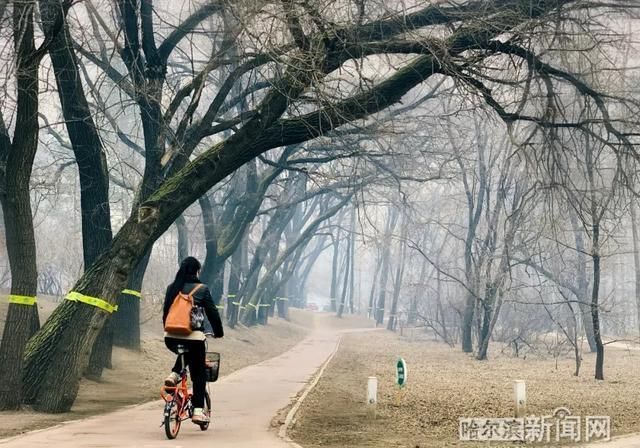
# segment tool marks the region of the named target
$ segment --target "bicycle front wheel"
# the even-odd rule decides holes
[[[168,439],[175,439],[177,436],[180,429],[181,424],[180,411],[180,406],[176,399],[169,401],[165,406],[164,417],[164,423],[165,433]]]

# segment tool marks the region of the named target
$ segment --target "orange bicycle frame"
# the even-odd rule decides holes
[[[163,385],[160,391],[160,395],[163,400],[168,403],[174,400],[174,395],[178,397],[179,401],[179,416],[180,420],[184,420],[186,417],[186,405],[191,397],[187,385],[187,375],[181,375],[181,379],[180,383],[176,386],[169,386]]]

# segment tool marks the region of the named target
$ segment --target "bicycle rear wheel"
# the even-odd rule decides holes
[[[168,439],[175,439],[177,436],[181,426],[180,409],[181,407],[179,402],[175,399],[165,404],[164,417],[164,423],[165,433]]]
[[[211,417],[211,402],[209,393],[205,391],[205,405],[204,409],[205,415],[207,415],[210,419]],[[210,421],[209,422],[203,423],[199,425],[201,430],[205,431],[209,428],[210,424]]]

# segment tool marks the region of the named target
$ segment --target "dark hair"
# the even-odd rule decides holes
[[[199,282],[198,276],[198,272],[201,268],[201,264],[195,257],[189,256],[182,261],[179,269],[176,274],[174,281],[168,289],[168,296],[172,298],[176,296],[181,291],[186,283],[195,282]]]

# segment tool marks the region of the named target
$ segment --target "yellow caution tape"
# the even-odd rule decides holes
[[[141,292],[129,289],[124,289],[121,294],[130,295],[141,299],[142,297],[142,296]]]
[[[232,302],[233,305],[238,306],[240,305],[240,302],[234,302],[236,301]]]
[[[8,300],[9,303],[16,304],[31,306],[35,306],[37,300],[35,296],[10,295],[9,295]]]
[[[283,297],[278,297],[277,300],[284,301],[289,301],[289,298]]]
[[[246,305],[249,306],[251,306],[255,308],[256,310],[258,307],[256,305],[250,302]]]
[[[236,294],[227,294],[227,297],[230,298],[235,298],[236,296]]]
[[[258,307],[269,307],[272,305],[270,304],[259,304]]]
[[[217,305],[216,307],[219,309],[224,309],[224,306],[222,305]]]
[[[99,298],[87,296],[77,292],[73,291],[66,295],[66,300],[84,303],[89,305],[94,306],[107,312],[112,313],[118,309],[117,305],[113,305],[105,300]]]

